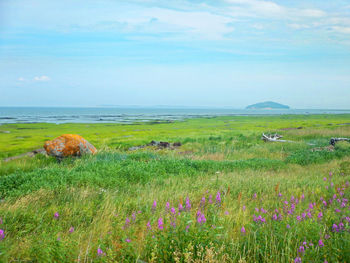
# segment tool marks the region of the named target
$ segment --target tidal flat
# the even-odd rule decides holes
[[[127,124],[100,123],[96,124],[50,124],[46,123],[24,124],[5,124],[0,126],[0,160],[42,147],[45,141],[67,133],[81,135],[98,149],[98,154],[79,158],[68,158],[59,163],[52,157],[47,157],[39,154],[32,158],[26,157],[7,162],[0,161],[0,262],[41,262],[288,262],[350,262],[350,142],[339,142],[333,148],[328,144],[332,137],[350,137],[350,114],[321,114],[317,115],[246,116],[234,116],[192,119],[171,122],[161,121]],[[132,147],[149,144],[152,140],[182,143],[179,147],[167,149],[147,147],[134,151],[128,150]],[[288,142],[264,142],[261,138],[262,133],[281,134]]]

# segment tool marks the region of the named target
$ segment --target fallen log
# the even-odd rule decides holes
[[[283,136],[276,133],[272,135],[273,134],[269,134],[265,135],[263,132],[261,139],[266,142],[294,142],[292,141],[286,140],[282,140],[280,139],[284,137]]]
[[[342,141],[346,141],[350,142],[350,139],[348,138],[331,138],[330,143],[330,145],[335,146],[336,142]]]

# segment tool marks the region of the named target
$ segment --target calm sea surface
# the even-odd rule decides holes
[[[335,114],[350,113],[350,110],[304,110],[300,109],[280,110],[254,110],[219,108],[169,108],[113,108],[111,107],[101,108],[94,107],[88,108],[42,107],[0,107],[0,124],[11,123],[130,123],[134,122],[163,121],[181,120],[191,118],[203,117],[226,116],[264,115],[300,114]]]

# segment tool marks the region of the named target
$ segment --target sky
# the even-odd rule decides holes
[[[0,0],[0,106],[72,106],[127,105],[150,106],[155,105],[223,107],[241,108],[257,102],[274,101],[288,105],[294,108],[350,109],[350,0],[334,0],[330,1],[310,0],[146,0]]]

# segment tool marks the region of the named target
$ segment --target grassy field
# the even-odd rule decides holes
[[[64,133],[80,134],[98,148],[99,154],[78,159],[67,159],[58,164],[55,159],[39,155],[8,162],[0,161],[0,262],[235,262],[350,262],[350,143],[338,143],[333,150],[329,145],[330,137],[350,137],[350,115],[287,115],[283,116],[244,116],[192,119],[181,122],[167,123],[136,123],[132,125],[106,124],[13,124],[0,126],[0,159],[13,156],[41,147],[45,140],[52,139]],[[160,149],[149,147],[135,151],[128,151],[128,147],[146,144],[152,140],[181,142],[182,146],[175,149]],[[260,139],[262,133],[277,132],[294,143],[265,143]]]

